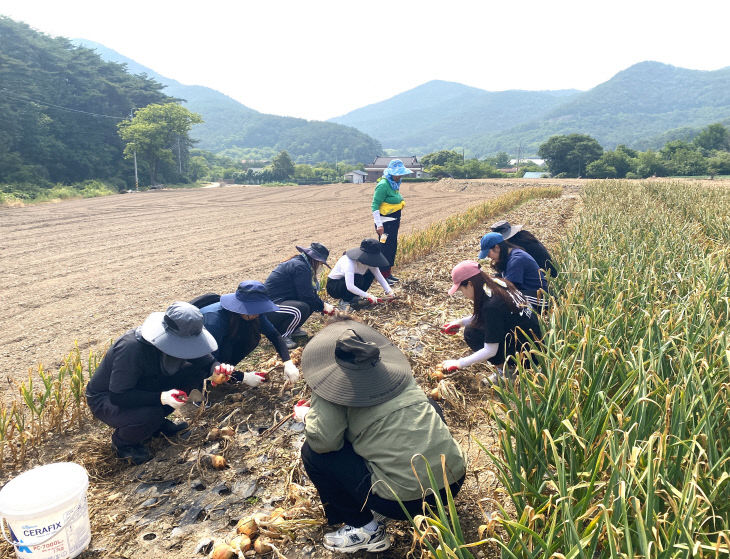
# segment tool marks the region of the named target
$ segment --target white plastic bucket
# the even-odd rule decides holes
[[[14,546],[18,559],[64,559],[76,557],[89,545],[91,535],[86,494],[88,486],[88,476],[83,466],[70,462],[62,462],[37,467],[21,474],[7,483],[0,491],[0,525],[3,537]],[[9,528],[9,535],[6,531],[5,522]]]

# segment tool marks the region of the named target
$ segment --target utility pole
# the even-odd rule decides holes
[[[178,135],[177,140],[178,159],[179,169],[179,175],[182,175],[182,164],[181,160],[180,141],[180,135]]]
[[[134,162],[135,184],[135,189],[137,192],[139,188],[138,181],[138,170],[137,161],[136,148],[135,146],[134,153]],[[133,118],[133,109],[130,109],[130,120],[134,119]]]

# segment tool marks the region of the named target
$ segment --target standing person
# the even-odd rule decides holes
[[[328,276],[326,289],[329,295],[336,299],[341,299],[340,307],[349,306],[355,310],[378,303],[378,298],[373,295],[366,293],[375,278],[390,299],[395,295],[390,285],[382,275],[380,268],[387,265],[387,260],[381,252],[381,244],[375,239],[364,239],[361,243],[359,248],[348,249],[337,262]]]
[[[214,338],[204,327],[203,316],[197,308],[185,302],[175,302],[164,312],[152,312],[140,327],[130,330],[117,339],[105,355],[86,386],[86,398],[93,416],[115,429],[112,435],[112,447],[118,457],[140,464],[153,457],[144,443],[155,434],[174,435],[187,427],[187,422],[175,423],[165,418],[185,403],[189,390],[202,387],[205,378],[212,374],[228,376],[233,367],[219,364],[212,354],[218,347]]]
[[[269,339],[284,363],[284,373],[289,381],[296,382],[299,378],[299,371],[292,361],[286,344],[281,335],[266,317],[266,313],[276,311],[279,307],[270,300],[263,282],[255,281],[242,281],[234,293],[222,295],[219,302],[201,308],[206,327],[216,340],[218,348],[214,354],[218,359],[236,365],[257,347],[262,333]],[[256,382],[255,373],[234,374],[234,379],[248,384]]]
[[[279,307],[279,311],[269,312],[266,316],[282,335],[289,350],[297,346],[292,337],[306,337],[307,333],[301,329],[302,324],[308,319],[313,312],[320,312],[324,314],[333,314],[334,310],[333,306],[321,300],[318,294],[320,288],[319,275],[322,264],[330,268],[327,262],[329,251],[324,245],[314,242],[308,247],[295,246],[300,253],[281,263],[271,272],[265,282],[266,289],[272,301]]]
[[[480,245],[479,260],[488,257],[492,260],[495,269],[500,273],[502,277],[510,281],[516,288],[520,290],[529,304],[538,312],[544,312],[547,308],[548,302],[548,283],[544,272],[538,265],[534,258],[523,250],[505,240],[500,233],[490,232],[482,237]]]
[[[501,234],[505,240],[527,252],[537,262],[538,266],[552,277],[557,277],[557,270],[554,265],[551,255],[543,244],[530,232],[524,229],[522,225],[511,225],[508,221],[502,220],[495,223],[491,226],[491,231],[496,232]]]
[[[380,266],[382,274],[390,285],[400,280],[391,274],[391,269],[394,264],[397,250],[397,241],[402,209],[405,205],[400,189],[402,177],[413,172],[405,167],[400,159],[393,159],[383,173],[383,177],[378,182],[375,188],[371,208],[375,225],[375,229],[383,246],[382,252],[387,260],[387,264]]]
[[[444,485],[444,472],[452,495],[458,492],[465,478],[466,466],[461,449],[413,377],[407,357],[385,337],[366,325],[348,319],[325,326],[309,343],[302,354],[302,368],[305,380],[312,390],[311,407],[302,401],[295,406],[294,418],[305,423],[306,439],[301,452],[304,467],[310,479],[317,488],[329,525],[345,524],[338,530],[325,534],[323,544],[329,550],[350,553],[359,550],[374,552],[388,549],[391,543],[382,521],[384,517],[406,519],[396,497],[412,515],[421,513],[424,499],[434,506],[433,494],[425,495],[422,483],[429,483],[421,454],[433,469],[442,501],[446,501]],[[441,467],[441,455],[445,457],[446,472]]]
[[[493,278],[481,270],[478,263],[474,261],[463,261],[455,266],[451,272],[453,284],[448,293],[452,295],[460,290],[465,297],[473,302],[473,314],[448,323],[442,327],[442,332],[451,335],[456,334],[461,327],[465,326],[464,339],[474,353],[466,357],[443,361],[443,369],[449,371],[465,368],[475,363],[488,361],[497,367],[498,373],[490,377],[490,381],[494,382],[502,375],[506,360],[520,353],[524,345],[531,340],[540,340],[542,335],[537,317],[519,291],[510,283],[497,278]]]

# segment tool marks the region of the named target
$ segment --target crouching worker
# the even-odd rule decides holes
[[[265,284],[268,294],[280,309],[266,316],[282,335],[289,349],[296,348],[293,337],[307,337],[308,335],[301,327],[314,311],[332,315],[335,309],[328,303],[322,301],[318,294],[320,288],[319,273],[322,265],[329,267],[327,261],[330,251],[320,243],[314,242],[308,247],[295,246],[300,253],[279,264],[266,279]]]
[[[425,495],[412,469],[416,469],[421,483],[428,487],[428,478],[421,454],[428,460],[439,483],[444,484],[440,455],[445,455],[446,473],[452,494],[458,493],[465,478],[466,467],[461,449],[436,411],[414,380],[407,357],[386,338],[368,326],[351,320],[344,320],[325,327],[306,345],[302,358],[302,369],[305,380],[312,390],[311,407],[299,403],[294,410],[294,418],[305,422],[306,440],[301,450],[303,463],[309,478],[318,490],[329,525],[344,524],[337,530],[324,535],[324,546],[329,550],[350,553],[359,550],[378,552],[391,547],[382,518],[406,519],[396,496],[412,515],[421,513],[423,499],[434,505],[433,495]],[[445,489],[440,485],[441,498],[445,500]]]
[[[202,313],[191,304],[176,301],[164,312],[151,313],[140,327],[130,330],[118,339],[106,353],[86,387],[87,401],[93,416],[115,429],[112,435],[112,446],[118,457],[140,464],[152,458],[152,454],[143,443],[157,433],[172,436],[187,427],[186,422],[174,423],[166,417],[185,403],[189,390],[202,387],[204,379],[210,375],[225,376],[231,372],[233,367],[219,364],[210,353],[217,349],[215,338],[204,329]]]
[[[441,332],[448,334],[456,334],[461,327],[465,326],[464,339],[474,353],[462,358],[444,361],[443,365],[444,370],[451,371],[462,369],[479,362],[488,361],[497,367],[497,372],[488,379],[494,384],[502,374],[506,359],[510,356],[519,355],[525,345],[531,340],[539,340],[542,336],[537,316],[521,293],[508,281],[497,278],[493,278],[481,270],[478,263],[474,261],[463,261],[454,267],[451,272],[453,284],[448,292],[451,296],[460,290],[467,299],[473,301],[473,314],[448,323],[442,327]]]
[[[220,297],[220,301],[202,308],[205,327],[216,340],[218,347],[214,354],[217,360],[236,365],[257,347],[263,333],[273,345],[284,364],[284,372],[289,382],[296,382],[299,378],[299,371],[292,361],[286,344],[281,335],[266,317],[266,313],[277,311],[279,307],[272,302],[263,283],[256,281],[243,281],[239,285],[235,293],[225,294]],[[251,372],[247,373],[234,372],[230,380],[244,383],[250,386],[258,386],[264,379],[264,375]]]
[[[349,249],[339,259],[329,274],[326,288],[329,295],[334,298],[341,299],[340,308],[346,311],[348,306],[355,310],[378,303],[378,298],[371,294],[367,293],[374,279],[378,281],[388,298],[394,298],[393,290],[383,276],[379,268],[389,266],[388,259],[381,253],[381,244],[375,239],[364,239],[358,248]]]

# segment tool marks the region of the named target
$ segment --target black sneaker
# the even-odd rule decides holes
[[[112,442],[112,447],[118,458],[128,460],[137,465],[147,462],[153,457],[152,453],[143,445],[120,445],[118,446]]]
[[[164,419],[158,430],[158,433],[166,436],[171,437],[175,436],[182,431],[188,428],[188,423],[184,421],[179,423],[175,423],[168,419]]]
[[[396,277],[391,274],[388,279],[389,279],[394,283],[399,282],[400,280],[400,279]]]
[[[392,286],[393,285],[399,281],[399,279],[392,276],[389,276],[386,280],[387,283]]]
[[[292,333],[290,337],[294,338],[305,337],[309,337],[309,333],[305,330],[300,327],[297,327]]]
[[[292,338],[287,336],[282,336],[283,339],[287,348],[290,350],[295,349],[297,346],[297,342],[295,342]]]

